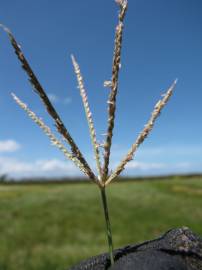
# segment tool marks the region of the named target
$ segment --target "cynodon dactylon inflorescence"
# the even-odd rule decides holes
[[[149,120],[146,124],[143,129],[135,140],[128,152],[123,158],[118,166],[109,174],[110,153],[111,149],[116,109],[116,101],[118,89],[119,74],[121,65],[121,54],[124,25],[124,21],[128,6],[127,0],[115,0],[119,7],[118,23],[116,27],[115,34],[114,48],[111,79],[104,82],[104,86],[109,88],[110,92],[107,103],[108,105],[108,116],[106,138],[103,145],[104,149],[104,156],[102,161],[100,154],[100,145],[97,140],[94,124],[83,79],[79,65],[73,55],[71,56],[74,69],[78,82],[78,86],[84,107],[87,120],[96,163],[97,174],[94,173],[92,168],[87,162],[76,143],[55,109],[42,86],[31,68],[15,38],[10,30],[2,24],[0,26],[7,34],[18,58],[21,63],[23,68],[27,74],[31,83],[54,122],[58,132],[62,136],[69,147],[65,145],[52,133],[51,129],[14,94],[12,94],[13,98],[22,109],[26,111],[28,115],[44,132],[50,139],[51,143],[62,151],[66,158],[70,160],[91,180],[99,186],[101,193],[106,224],[110,260],[112,265],[114,264],[112,235],[106,194],[106,186],[119,175],[125,168],[126,164],[132,160],[138,148],[144,141],[151,131],[155,122],[162,110],[169,100],[175,87],[177,80],[175,80],[159,102],[156,104]]]

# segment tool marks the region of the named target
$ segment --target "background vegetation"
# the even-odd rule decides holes
[[[103,229],[105,228],[98,188],[90,183],[79,183],[75,184],[65,183],[44,184],[0,184],[0,270],[53,270],[66,269],[84,259],[97,254],[107,251],[107,245]],[[202,213],[201,209],[202,187],[202,177],[182,179],[176,178],[170,179],[147,181],[115,182],[108,190],[112,226],[114,237],[114,243],[116,248],[133,243],[154,238],[173,227],[187,226],[197,233],[202,234]]]

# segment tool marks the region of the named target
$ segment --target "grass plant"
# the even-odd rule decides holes
[[[32,120],[34,120],[50,139],[53,145],[59,148],[67,158],[71,160],[81,171],[99,187],[103,205],[106,227],[111,265],[114,265],[113,250],[113,244],[107,199],[106,192],[106,187],[121,174],[128,162],[132,160],[140,144],[144,142],[145,138],[148,136],[152,129],[156,120],[160,114],[163,108],[167,103],[171,96],[176,83],[176,80],[167,91],[161,100],[156,104],[149,120],[132,145],[131,148],[112,173],[109,173],[110,156],[116,112],[116,101],[118,90],[119,75],[121,64],[121,55],[124,21],[128,5],[127,0],[115,0],[119,7],[118,23],[116,27],[115,35],[114,50],[112,65],[112,71],[111,80],[104,82],[104,86],[110,88],[110,92],[108,100],[108,117],[106,139],[103,146],[104,150],[104,155],[103,160],[101,159],[100,150],[101,145],[97,141],[92,115],[87,97],[87,93],[85,89],[84,82],[79,65],[73,55],[72,57],[72,61],[84,107],[87,120],[97,168],[97,174],[94,173],[92,168],[87,162],[76,143],[55,109],[42,86],[35,75],[16,40],[12,33],[9,29],[2,25],[1,26],[7,33],[17,56],[21,63],[23,68],[26,72],[35,91],[40,97],[48,112],[53,119],[58,132],[60,133],[67,143],[68,147],[59,141],[60,140],[54,136],[50,128],[33,112],[29,109],[27,105],[20,100],[16,95],[12,94],[14,99],[22,109],[24,109]]]

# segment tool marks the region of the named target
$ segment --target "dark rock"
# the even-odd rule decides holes
[[[194,234],[192,231],[187,228],[181,228],[179,229],[174,229],[169,231],[159,238],[154,240],[149,241],[139,244],[131,245],[114,251],[115,264],[111,268],[108,254],[103,254],[89,259],[68,270],[134,270],[202,270],[202,238]]]

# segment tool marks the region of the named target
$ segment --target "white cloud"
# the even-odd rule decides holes
[[[193,167],[195,165],[193,163],[189,162],[180,162],[175,165],[174,166],[179,169],[189,169]]]
[[[0,175],[5,174],[6,174],[11,177],[15,178],[26,177],[37,177],[39,176],[46,177],[75,176],[80,176],[81,174],[79,170],[75,167],[73,163],[66,161],[62,161],[57,159],[43,160],[37,160],[32,162],[22,161],[17,159],[5,157],[0,157]]]
[[[60,98],[60,97],[52,93],[49,93],[48,95],[48,99],[49,98],[51,102],[56,103],[60,103],[66,105],[70,104],[72,101],[73,100],[69,97],[64,98]]]
[[[52,159],[50,160],[40,160],[35,162],[36,167],[42,172],[52,172],[54,173],[59,172],[65,174],[71,175],[76,173],[77,172],[78,172],[76,168],[71,162],[58,160],[59,159]]]
[[[136,169],[145,171],[148,170],[158,169],[162,169],[167,167],[166,164],[162,163],[152,163],[140,162],[136,161],[132,161],[128,163],[126,167],[128,169]]]
[[[0,152],[14,152],[16,151],[21,147],[20,144],[13,140],[3,140],[5,141],[0,141]]]
[[[147,146],[141,145],[135,154],[135,159],[142,160],[152,160],[150,161],[157,160],[163,160],[167,159],[173,160],[175,159],[176,161],[183,160],[201,159],[202,148],[202,144],[198,145],[169,145],[153,147],[149,147]],[[116,160],[120,160],[123,156],[125,156],[128,151],[130,147],[127,148],[122,145],[118,145],[118,146],[112,148],[112,153],[111,155],[112,159]]]
[[[127,164],[126,169],[123,173],[124,175],[137,176],[143,176],[162,175],[179,174],[200,173],[202,173],[202,162],[188,162],[190,161],[182,162],[163,163],[159,162],[145,162],[131,161],[131,162]]]
[[[144,146],[137,152],[137,156],[142,158],[147,157],[151,157],[153,158],[166,156],[175,157],[183,157],[188,156],[186,157],[195,156],[195,157],[200,155],[201,156],[202,149],[202,145],[164,145],[166,146],[154,147],[144,147]]]
[[[10,175],[17,174],[22,172],[23,173],[30,172],[32,169],[32,165],[28,163],[19,161],[15,159],[4,157],[0,157],[0,174],[6,174]]]
[[[58,96],[54,95],[56,94],[50,93],[49,92],[48,97],[50,100],[50,101],[54,103],[59,101],[59,100]]]
[[[72,162],[64,160],[54,159],[49,159],[29,161],[24,161],[16,158],[6,157],[0,156],[0,175],[5,174],[12,178],[19,179],[25,177],[31,178],[40,177],[64,177],[62,176],[71,177],[84,176],[74,165]],[[123,173],[123,175],[132,176],[139,176],[158,175],[188,173],[193,173],[202,172],[202,162],[191,162],[187,161],[171,162],[157,162],[153,161],[149,162],[141,161],[132,161],[127,164],[126,169]],[[112,164],[115,169],[117,162]],[[90,166],[92,163],[90,161]]]

